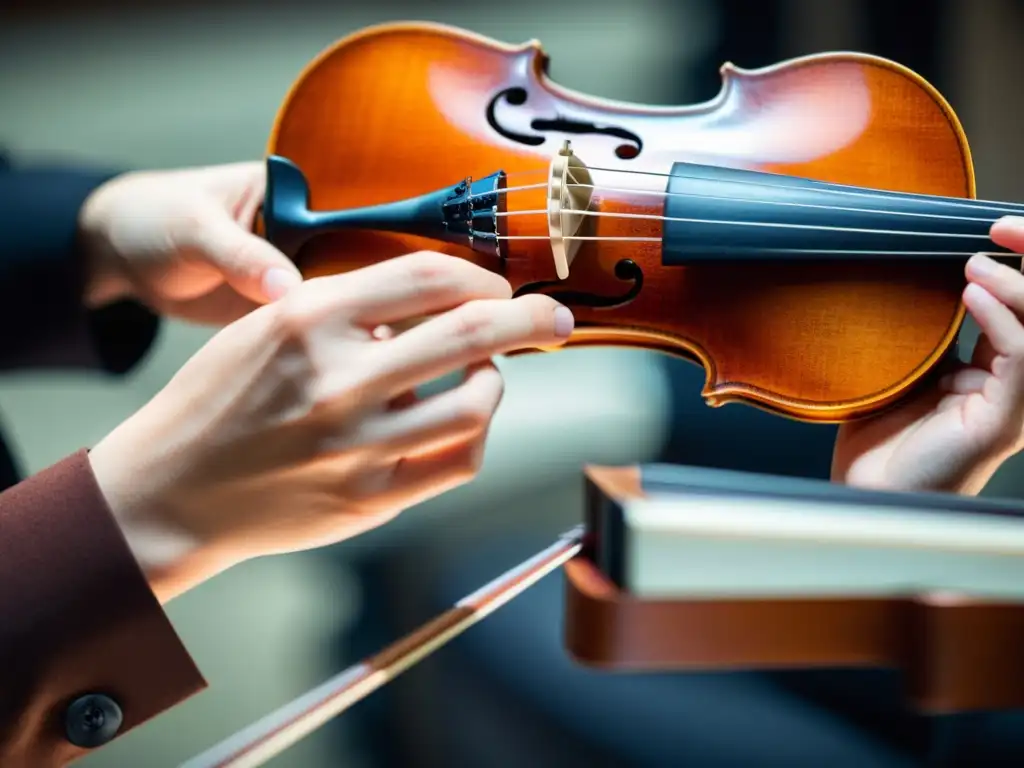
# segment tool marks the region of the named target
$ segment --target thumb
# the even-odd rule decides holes
[[[276,300],[302,282],[302,276],[295,264],[267,241],[243,228],[226,214],[218,212],[204,221],[199,230],[197,246],[207,259],[209,265],[217,269],[232,288],[249,299],[263,303]]]

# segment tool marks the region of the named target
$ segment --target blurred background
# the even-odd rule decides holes
[[[1018,0],[519,0],[515,3],[279,0],[275,2],[65,2],[36,0],[0,8],[0,145],[22,159],[41,157],[124,168],[171,167],[259,158],[281,99],[304,65],[326,45],[363,26],[390,20],[418,19],[448,22],[512,43],[539,37],[550,56],[555,81],[593,95],[654,104],[678,104],[710,99],[720,89],[719,67],[725,60],[750,68],[821,50],[854,49],[892,57],[931,79],[953,104],[970,136],[981,198],[1024,200],[1024,153],[1020,146],[1024,107],[1024,4]],[[641,352],[588,349],[501,361],[508,383],[481,476],[474,484],[407,513],[381,531],[323,551],[251,562],[173,602],[168,613],[212,685],[209,690],[81,762],[83,768],[172,766],[399,636],[530,554],[580,518],[582,464],[662,461],[826,478],[834,429],[796,424],[736,405],[712,411],[698,397],[704,374],[690,365]],[[556,574],[394,683],[272,762],[273,766],[379,768],[386,766],[882,766],[1024,764],[1024,718],[1012,712],[929,722],[903,710],[897,681],[882,672],[608,676],[574,667],[561,650],[561,574]],[[13,375],[0,379],[0,409],[25,471],[34,471],[97,439],[153,395],[209,335],[177,324],[166,329],[155,353],[128,379],[113,383],[95,376]],[[1019,462],[1006,466],[986,493],[1021,496],[1024,489]]]

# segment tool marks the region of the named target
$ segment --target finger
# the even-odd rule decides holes
[[[976,283],[969,283],[963,293],[963,301],[998,355],[1017,356],[1024,348],[1024,327],[1016,315],[987,289]]]
[[[939,387],[943,392],[951,394],[969,394],[982,391],[986,382],[992,376],[988,371],[971,367],[967,367],[943,376],[939,383]]]
[[[525,347],[550,347],[564,341],[571,333],[574,323],[571,311],[549,297],[536,294],[509,300],[472,301],[406,331],[393,339],[380,342],[372,348],[374,370],[373,385],[380,395],[385,397],[509,351]]]
[[[261,304],[277,300],[302,282],[302,276],[295,264],[266,240],[244,229],[224,211],[215,211],[205,216],[201,222],[182,238],[182,245],[190,246],[222,274],[227,283],[246,298]]]
[[[406,451],[405,458],[411,459],[449,448],[457,443],[474,439],[480,440],[485,438],[492,425],[494,417],[503,399],[504,391],[504,380],[499,371],[491,360],[471,366],[466,372],[464,382],[468,382],[472,379],[476,380],[475,392],[464,391],[461,398],[461,406],[465,412],[462,418],[472,423],[460,436],[456,435],[451,439],[444,439],[431,442],[425,441],[419,445]]]
[[[482,437],[462,442],[424,456],[402,460],[392,475],[389,494],[407,508],[424,502],[472,481],[479,472],[485,452],[486,438]]]
[[[369,451],[380,461],[393,462],[403,457],[427,454],[465,441],[486,431],[501,400],[503,392],[503,379],[495,366],[489,362],[473,368],[459,386],[420,401],[400,410],[386,409],[363,421],[353,433],[346,435],[329,446],[329,450],[340,453],[349,450]]]
[[[1000,263],[985,254],[976,254],[967,262],[966,275],[969,281],[982,287],[998,300],[1019,314],[1024,314],[1024,275],[1019,270]]]
[[[1017,253],[1024,253],[1024,217],[1006,216],[995,222],[990,229],[990,237],[996,243]]]
[[[956,407],[960,407],[964,401],[964,396],[956,394],[947,394],[939,400],[938,404],[934,407],[936,412],[944,412],[952,409]]]
[[[464,259],[439,253],[423,251],[391,259],[347,273],[315,279],[316,301],[330,307],[341,306],[351,322],[370,327],[388,324],[401,327],[412,319],[429,314],[441,313],[468,301],[484,299],[510,299],[512,294],[511,286],[504,278]]]

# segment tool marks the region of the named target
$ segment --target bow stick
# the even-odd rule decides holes
[[[459,601],[450,609],[375,655],[363,660],[204,752],[183,763],[180,768],[248,768],[261,765],[385,684],[505,604],[576,555],[581,550],[584,529],[581,525],[562,535],[555,543]]]

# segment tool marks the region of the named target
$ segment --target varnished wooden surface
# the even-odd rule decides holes
[[[691,161],[763,170],[883,189],[969,197],[975,192],[968,147],[957,120],[939,94],[913,73],[884,60],[858,55],[822,55],[751,72],[725,67],[722,93],[710,103],[677,108],[655,108],[606,102],[562,89],[544,76],[545,56],[538,42],[513,46],[437,25],[401,24],[372,28],[344,40],[311,63],[282,106],[267,150],[295,161],[310,179],[313,209],[323,210],[388,202],[503,169],[511,187],[542,182],[548,162],[565,138],[589,167],[667,173],[675,161]],[[657,243],[584,243],[562,288],[614,296],[629,288],[612,272],[619,259],[630,258],[643,269],[646,284],[634,302],[609,310],[572,306],[578,321],[572,344],[630,344],[682,355],[701,363],[709,373],[704,395],[712,406],[739,399],[804,420],[838,421],[869,413],[906,394],[950,349],[962,320],[963,261],[721,265],[663,268]],[[459,248],[404,236],[352,233],[318,240],[299,259],[310,276],[354,268],[420,248],[448,251],[503,272],[515,288],[534,281],[556,279],[549,247],[542,241],[510,241],[507,263]],[[530,121],[559,117],[627,130],[643,139],[643,149],[635,159],[619,159],[614,150],[624,142],[610,135],[533,131]],[[500,105],[497,119],[507,129],[543,137],[543,143],[530,147],[504,138],[486,122],[487,105],[496,94],[512,86],[527,90],[524,105]],[[597,218],[595,235],[658,237],[659,221]],[[599,209],[662,212],[659,196],[596,194]],[[511,217],[510,235],[546,235],[544,216]],[[597,186],[657,184],[654,177],[594,172]],[[526,211],[544,208],[543,190],[509,194],[508,209]]]
[[[566,575],[565,646],[572,656],[583,665],[609,670],[634,671],[709,671],[826,668],[897,668],[904,674],[907,697],[922,711],[936,715],[975,710],[1019,709],[1024,706],[1024,663],[1018,650],[1024,639],[1024,609],[1021,605],[945,600],[940,596],[922,596],[917,599],[877,598],[641,600],[621,592],[582,554],[564,566]]]

